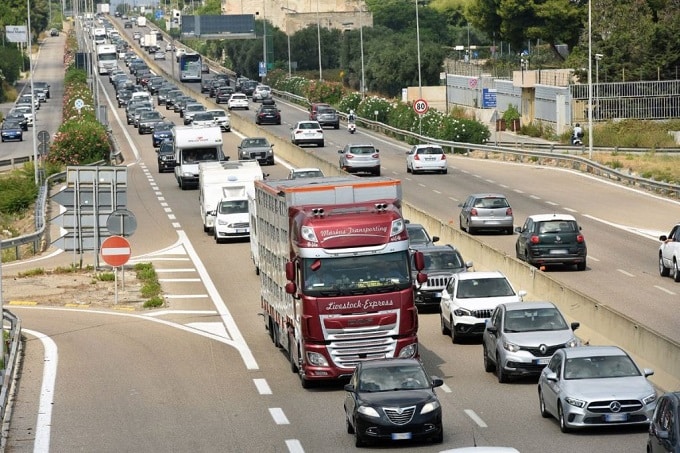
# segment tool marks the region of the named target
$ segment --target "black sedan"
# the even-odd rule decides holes
[[[649,436],[647,446],[647,453],[664,453],[669,452],[676,453],[680,453],[680,392],[670,392],[663,395],[658,399],[657,404],[652,421],[649,428]]]
[[[14,140],[23,141],[23,132],[21,124],[17,121],[8,119],[3,122],[0,130],[1,140],[3,142],[10,140]]]
[[[398,359],[365,360],[359,363],[349,383],[344,386],[346,393],[344,404],[346,418],[347,432],[355,435],[355,444],[359,448],[371,442],[386,441],[432,440],[435,444],[443,442],[442,412],[440,403],[434,389],[444,384],[442,379],[428,376],[419,359]]]
[[[217,89],[215,93],[215,102],[218,104],[223,103],[227,103],[229,99],[234,92],[234,88],[229,86],[222,86]]]
[[[23,113],[10,111],[7,115],[5,119],[6,120],[11,120],[17,122],[23,131],[27,131],[28,129],[28,121]]]
[[[173,130],[176,124],[166,121],[161,123],[157,123],[154,127],[152,134],[152,143],[154,148],[159,147],[162,141],[166,139],[172,139],[173,135]]]
[[[266,105],[261,105],[256,114],[256,118],[255,122],[259,125],[264,124],[270,124],[281,125],[281,117],[280,110],[276,106]]]

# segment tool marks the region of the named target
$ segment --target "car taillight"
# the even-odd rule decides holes
[[[374,159],[378,159],[379,158],[379,154],[373,154],[371,157]]]
[[[477,216],[478,214],[478,210],[477,212],[476,208],[472,208],[470,211],[470,215],[473,216]]]
[[[580,234],[578,234],[576,238],[577,243],[584,243],[585,241],[584,236]]]
[[[506,211],[506,215],[508,216],[512,216],[513,212],[512,214],[512,208],[507,208]]]
[[[446,155],[444,154],[439,155],[441,156],[441,160],[446,160]]]
[[[323,133],[323,130],[321,129],[316,131],[318,133]]]
[[[413,159],[416,160],[420,160],[419,156],[420,155],[416,154]]]
[[[530,242],[533,244],[538,244],[540,242],[540,238],[537,236],[536,235],[532,235],[530,239]]]
[[[355,156],[351,154],[346,154],[346,159],[353,159]]]

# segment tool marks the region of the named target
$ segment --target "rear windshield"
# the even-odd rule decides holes
[[[559,233],[576,232],[578,229],[575,221],[561,221],[557,220],[555,221],[547,221],[538,223],[537,227],[539,234],[554,233]]]
[[[477,208],[485,208],[489,209],[498,208],[506,208],[510,206],[505,198],[491,197],[486,197],[484,198],[480,198],[475,200],[474,207]]]
[[[353,154],[371,154],[375,153],[375,148],[371,146],[368,146],[364,147],[353,147],[349,150]]]
[[[442,148],[436,147],[424,147],[422,148],[418,148],[417,153],[418,154],[435,154],[440,155],[438,154],[443,154],[443,152]]]

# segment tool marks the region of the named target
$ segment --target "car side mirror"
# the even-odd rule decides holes
[[[353,392],[355,391],[354,386],[353,384],[345,384],[344,386],[344,390],[348,392]]]
[[[432,383],[432,388],[434,388],[442,386],[444,383],[443,379],[440,378],[435,376],[433,376],[431,377]]]
[[[644,376],[647,377],[653,375],[654,375],[654,370],[648,368],[644,368],[643,371]]]
[[[528,292],[524,290],[520,290],[519,292],[518,290],[518,295],[521,301],[523,301],[524,297],[526,297],[527,293]]]
[[[432,238],[432,242],[434,243],[439,241],[440,239],[441,238],[437,236],[433,236]]]
[[[546,380],[553,382],[557,382],[558,381],[557,374],[553,372],[550,372],[545,375]]]
[[[668,237],[665,235],[661,235],[659,238],[660,241],[665,241],[663,242],[667,241]]]
[[[490,333],[495,335],[496,333],[497,335],[498,330],[496,326],[490,323],[490,320],[487,320],[486,323],[485,329]]]
[[[515,227],[514,231],[518,233],[521,233],[522,231],[522,227]]]
[[[570,325],[572,331],[573,331],[577,330],[580,326],[580,323],[578,322],[572,322]]]
[[[338,154],[343,154],[344,152],[344,150],[339,149],[338,152]]]
[[[418,272],[416,279],[419,284],[423,284],[423,283],[427,282],[428,278],[427,274],[421,273],[423,272]]]

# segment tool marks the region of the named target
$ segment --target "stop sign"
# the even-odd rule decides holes
[[[127,239],[121,236],[111,236],[104,240],[101,247],[101,255],[103,260],[108,264],[115,267],[121,266],[127,263],[131,255],[131,250],[130,245]]]

